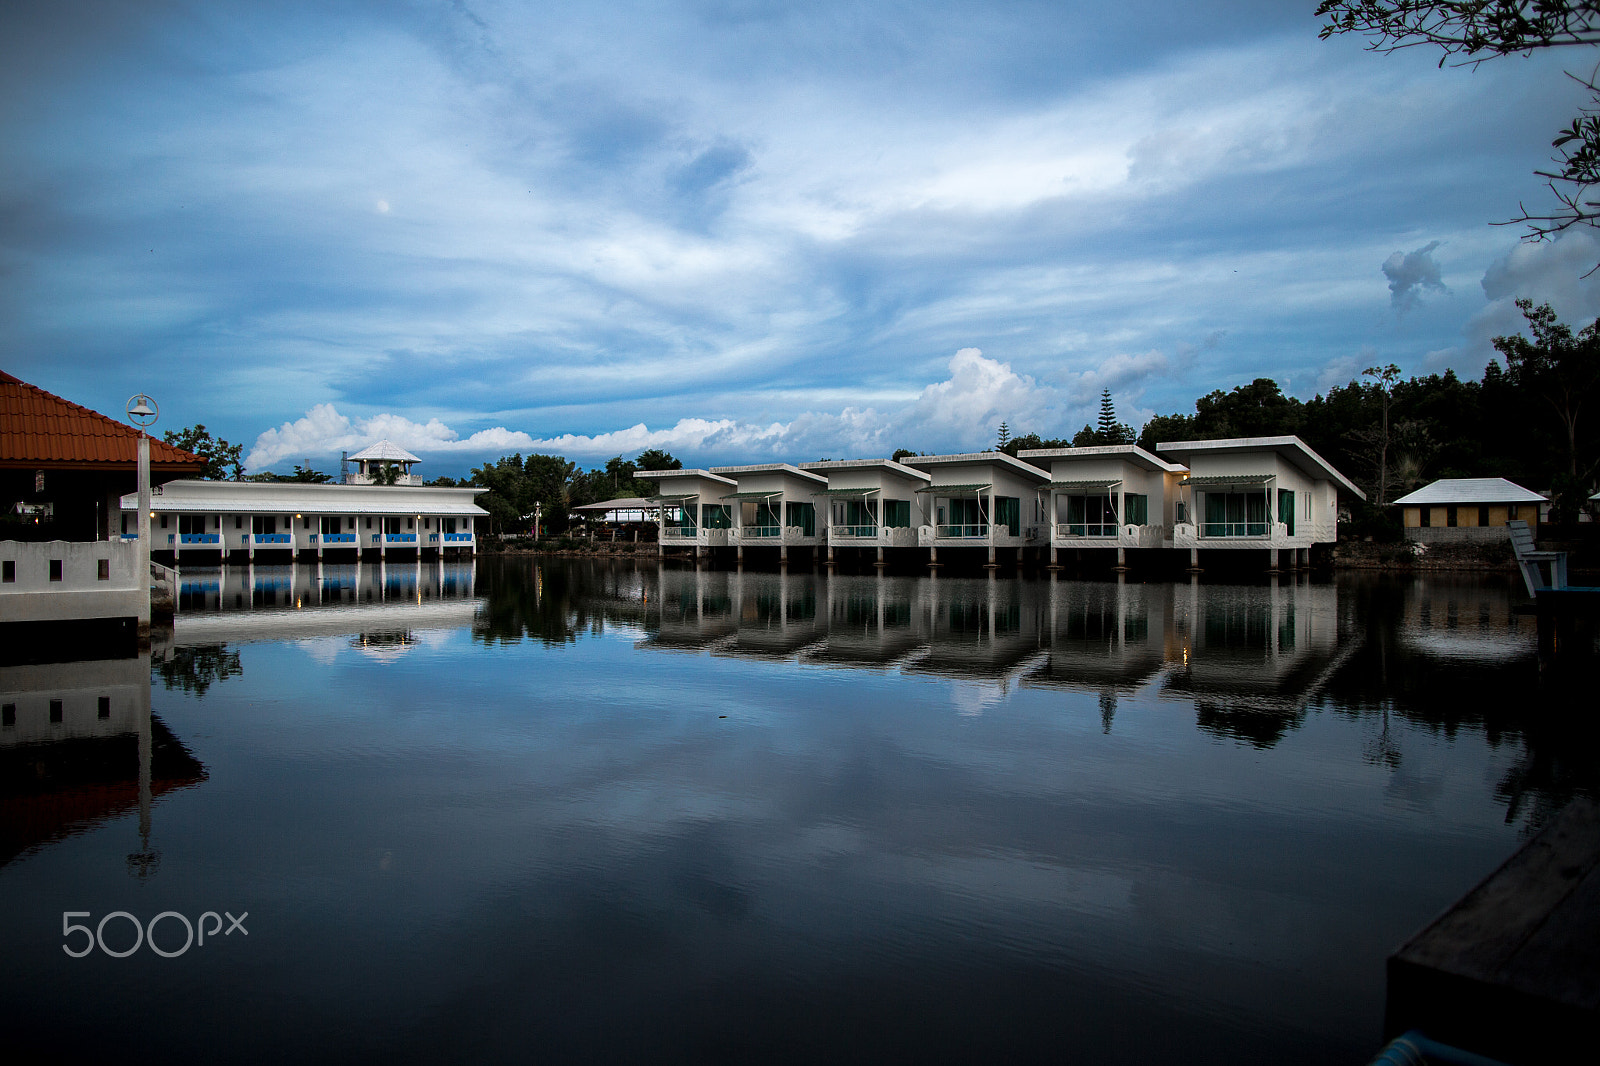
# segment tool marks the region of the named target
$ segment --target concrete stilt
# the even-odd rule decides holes
[[[1052,545],[1048,550],[1047,555],[1049,562],[1047,569],[1051,571],[1058,571],[1062,569],[1059,560],[1059,549]]]
[[[789,558],[789,554],[788,545],[780,545],[780,564],[787,565]]]
[[[930,546],[929,553],[929,561],[927,565],[931,568],[937,568],[943,565],[938,562],[936,546]]]
[[[1196,573],[1200,571],[1199,562],[1199,557],[1198,548],[1189,548],[1190,556],[1189,571]]]
[[[880,569],[885,567],[884,549],[881,545],[876,548],[876,559],[874,566]]]
[[[1123,572],[1127,570],[1126,559],[1126,551],[1125,547],[1120,546],[1116,549],[1117,559],[1115,570],[1119,572]]]
[[[1269,572],[1275,573],[1279,572],[1280,553],[1280,549],[1272,547],[1269,551]]]
[[[996,557],[996,547],[991,543],[988,547],[988,559],[985,568],[992,571],[997,568]]]

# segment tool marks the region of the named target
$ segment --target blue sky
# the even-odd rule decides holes
[[[752,3],[135,3],[14,0],[0,8],[0,369],[113,415],[140,389],[162,402],[162,429],[200,422],[245,447],[253,470],[337,462],[338,451],[387,435],[425,458],[419,472],[455,474],[506,451],[558,451],[589,466],[654,445],[696,464],[987,446],[1002,418],[1016,431],[1066,436],[1092,418],[1107,386],[1127,421],[1190,408],[1195,396],[1266,375],[1304,399],[1376,362],[1478,374],[1495,335],[1517,328],[1516,296],[1550,300],[1568,321],[1600,315],[1600,243],[1586,233],[1538,246],[1490,223],[1548,202],[1534,170],[1582,97],[1551,55],[1439,70],[1436,54],[1370,55],[1356,39],[1318,42],[1313,2]]]

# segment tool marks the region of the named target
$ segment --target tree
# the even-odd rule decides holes
[[[996,450],[1004,452],[1010,439],[1010,430],[1007,422],[1003,420],[998,429]]]
[[[205,464],[200,477],[206,480],[242,480],[244,468],[242,464],[242,445],[234,445],[219,437],[213,437],[203,424],[197,424],[178,431],[167,431],[163,437],[165,442],[204,459]]]
[[[1548,302],[1535,308],[1530,300],[1520,298],[1517,302],[1533,335],[1532,342],[1520,334],[1493,338],[1493,346],[1506,357],[1511,384],[1540,398],[1555,414],[1563,430],[1568,476],[1586,485],[1600,464],[1588,462],[1586,441],[1580,439],[1581,419],[1584,409],[1600,389],[1600,318],[1576,333],[1559,321]]]
[[[1537,49],[1593,46],[1600,43],[1600,4],[1592,0],[1321,0],[1315,15],[1328,18],[1318,35],[1323,39],[1352,32],[1369,37],[1369,50],[1385,53],[1418,46],[1441,48],[1440,66],[1454,56],[1469,65],[1508,55],[1528,55]],[[1532,214],[1519,204],[1519,216],[1508,221],[1528,225],[1528,239],[1542,240],[1575,225],[1600,226],[1600,200],[1591,199],[1592,191],[1600,181],[1600,93],[1593,76],[1586,78],[1568,74],[1590,91],[1590,102],[1554,140],[1556,170],[1534,172],[1544,178],[1559,204],[1550,214]]]
[[[296,464],[291,475],[280,479],[291,482],[325,484],[332,480],[331,476],[316,470]]]
[[[1109,389],[1104,389],[1102,393],[1100,411],[1095,432],[1098,444],[1105,445],[1134,443],[1135,436],[1131,427],[1117,421],[1115,406]]]
[[[381,467],[373,468],[371,484],[379,486],[394,486],[398,484],[401,473],[401,467],[394,463],[385,462]]]
[[[1390,412],[1393,385],[1400,379],[1401,371],[1397,364],[1392,364],[1382,367],[1368,367],[1363,372],[1363,376],[1373,378],[1381,397],[1381,420],[1374,443],[1378,452],[1378,484],[1375,504],[1380,507],[1387,503],[1388,473],[1388,454],[1391,441],[1390,426]]]
[[[666,452],[658,449],[648,449],[640,453],[634,461],[635,469],[649,471],[682,469],[682,462]]]
[[[1145,450],[1154,452],[1158,443],[1183,441],[1197,438],[1194,415],[1173,414],[1153,416],[1144,426],[1136,443]]]

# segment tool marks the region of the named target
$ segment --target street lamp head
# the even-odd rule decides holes
[[[146,427],[154,423],[159,418],[159,408],[155,401],[146,394],[140,393],[130,398],[127,405],[126,411],[131,421],[141,427]]]

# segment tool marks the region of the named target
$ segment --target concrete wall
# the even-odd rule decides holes
[[[0,622],[129,617],[148,619],[149,574],[140,574],[138,542],[72,542],[56,541],[33,543],[0,540],[0,569],[11,569],[14,581],[0,581]],[[52,562],[59,562],[60,580],[51,580]],[[102,562],[105,566],[105,577],[100,577]]]

